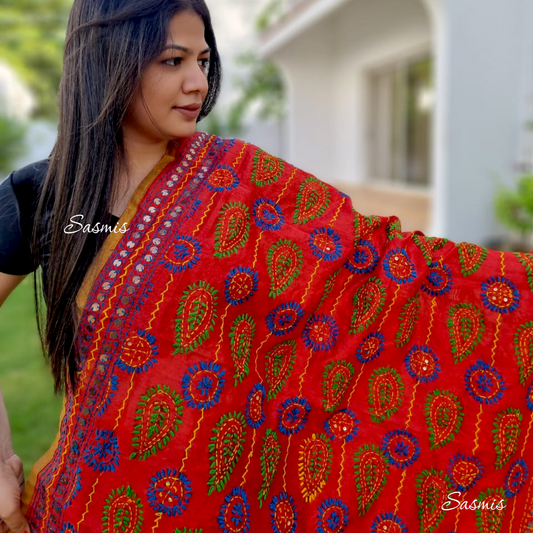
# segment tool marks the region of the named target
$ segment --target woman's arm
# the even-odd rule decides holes
[[[5,521],[0,523],[0,533],[4,533],[10,530],[14,533],[30,532],[30,528],[20,509],[20,496],[24,483],[22,460],[13,452],[10,427],[2,393],[0,389],[0,518]],[[0,272],[0,307],[9,295],[18,285],[26,275],[10,275]]]
[[[9,295],[19,284],[27,275],[13,275],[7,274],[0,272],[0,308]]]

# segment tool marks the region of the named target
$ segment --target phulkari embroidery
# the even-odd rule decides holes
[[[32,531],[45,533],[312,533],[370,532],[375,533],[521,533],[533,531],[533,254],[506,253],[403,231],[396,217],[361,216],[349,197],[308,173],[252,145],[199,132],[172,150],[124,215],[132,232],[108,238],[86,278],[89,294],[80,295],[79,390],[67,394],[57,445],[41,466],[35,468],[23,498]]]

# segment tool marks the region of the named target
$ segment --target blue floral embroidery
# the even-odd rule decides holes
[[[272,231],[280,229],[285,224],[285,218],[278,204],[272,200],[267,198],[259,198],[254,202],[253,209],[253,215],[257,226],[263,230]]]
[[[120,456],[120,452],[117,439],[113,431],[96,429],[93,444],[88,447],[84,455],[84,460],[87,466],[98,472],[115,471],[119,463]]]

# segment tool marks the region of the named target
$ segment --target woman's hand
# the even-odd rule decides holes
[[[13,454],[8,459],[0,460],[0,520],[0,533],[6,533],[10,531],[13,533],[30,533],[29,525],[20,508],[20,496],[24,486],[24,477],[22,461],[17,455]]]

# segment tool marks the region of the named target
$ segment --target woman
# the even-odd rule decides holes
[[[0,515],[12,531],[73,532],[210,531],[239,532],[350,531],[525,531],[530,525],[533,497],[528,465],[533,454],[532,258],[402,232],[396,218],[364,217],[354,211],[349,198],[309,174],[246,143],[196,132],[196,122],[215,105],[220,75],[219,59],[207,9],[202,0],[75,1],[68,25],[64,72],[59,95],[60,131],[39,196],[33,245],[35,263],[48,267],[42,284],[48,306],[45,339],[57,390],[66,390],[59,436],[47,454],[34,466],[19,503],[21,468],[8,440],[7,416],[0,417],[3,439],[0,473]],[[2,301],[23,277],[0,274],[0,297]],[[125,232],[89,233],[96,223],[111,223],[113,214]],[[88,232],[74,230],[81,213]]]

